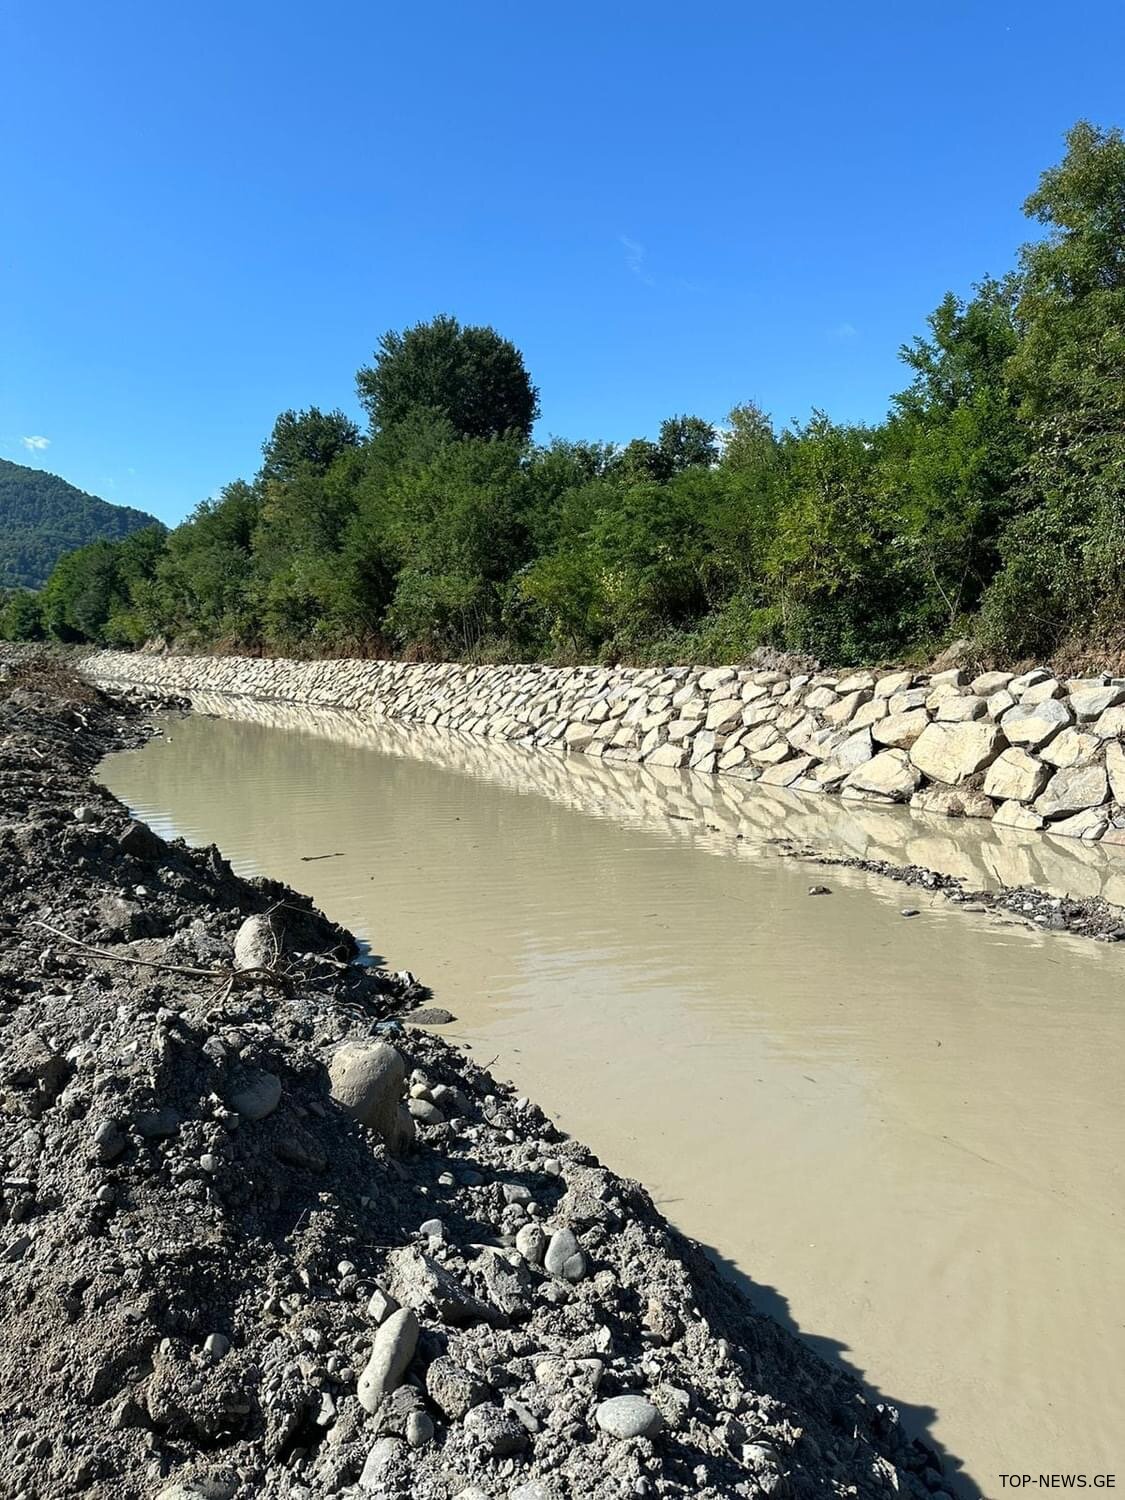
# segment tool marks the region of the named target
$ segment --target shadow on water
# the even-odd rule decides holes
[[[803,1329],[792,1315],[788,1300],[777,1288],[757,1282],[713,1246],[699,1245],[700,1249],[725,1281],[734,1286],[750,1303],[756,1312],[771,1320],[820,1358],[834,1375],[842,1375],[858,1384],[871,1402],[895,1408],[906,1437],[922,1447],[930,1461],[928,1466],[940,1472],[941,1486],[961,1500],[983,1500],[984,1490],[966,1471],[963,1461],[940,1443],[933,1435],[933,1426],[939,1415],[935,1406],[904,1402],[874,1385],[864,1372],[848,1359],[848,1346],[837,1339]]]

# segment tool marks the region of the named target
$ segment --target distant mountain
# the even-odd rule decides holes
[[[56,475],[0,459],[0,587],[23,586],[38,589],[45,581],[61,554],[96,540],[117,540],[144,527],[161,524],[153,516],[132,508],[114,505],[80,490]]]

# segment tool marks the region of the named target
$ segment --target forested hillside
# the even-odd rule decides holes
[[[1125,643],[1125,143],[1120,132],[1080,123],[1068,134],[1064,160],[1044,173],[1024,209],[1038,227],[1007,273],[941,298],[921,334],[903,345],[904,385],[880,424],[840,424],[821,411],[782,431],[749,399],[734,407],[721,429],[696,416],[669,416],[654,440],[532,443],[539,397],[517,348],[490,328],[464,327],[448,316],[384,338],[356,385],[369,422],[365,432],[341,412],[285,412],[277,419],[257,475],[234,481],[165,539],[154,533],[75,551],[57,566],[39,601],[15,600],[4,617],[5,632],[134,645],[154,633],[198,644],[304,651],[386,651],[454,657],[733,661],[766,644],[845,664],[931,651],[955,634],[971,633],[985,654],[1013,658],[1072,651],[1119,656]]]
[[[158,524],[152,516],[128,507],[116,506],[80,490],[56,475],[0,459],[0,587],[20,586],[35,589],[45,582],[59,558],[73,549],[98,540],[116,541],[146,526]]]

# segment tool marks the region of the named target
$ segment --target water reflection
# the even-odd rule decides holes
[[[615,819],[629,826],[681,824],[685,836],[709,831],[745,841],[756,850],[781,836],[827,853],[918,865],[961,878],[974,889],[1032,886],[1071,898],[1099,898],[1125,906],[1125,859],[1120,848],[1002,827],[977,819],[953,820],[894,807],[865,804],[684,771],[560,754],[342,711],[199,693],[194,699],[198,712],[302,733],[417,761],[518,791],[547,796],[577,811]]]

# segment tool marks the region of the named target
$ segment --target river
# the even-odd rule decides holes
[[[924,863],[982,882],[1023,882],[1125,899],[1125,862],[1069,842],[1015,834],[669,772],[548,755],[328,712],[199,700],[222,715],[165,718],[166,736],[102,764],[104,783],[160,832],[220,846],[240,874],[269,873],[305,891],[393,968],[413,968],[458,1019],[443,1031],[514,1082],[617,1170],[640,1179],[673,1222],[706,1245],[763,1308],[854,1373],[945,1454],[952,1485],[962,1493],[1001,1494],[1000,1473],[1101,1473],[1125,1466],[1125,1253],[1122,1248],[1125,1142],[1121,1082],[1125,1045],[1125,949],[1026,928],[846,867],[826,871],[781,855],[770,839],[789,834],[837,851]]]

